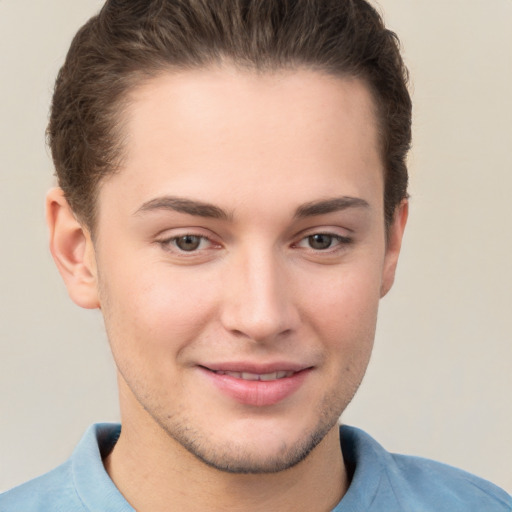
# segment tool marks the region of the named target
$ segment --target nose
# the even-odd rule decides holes
[[[270,250],[264,251],[251,250],[237,256],[236,262],[231,261],[232,265],[225,283],[225,292],[221,315],[221,321],[225,329],[238,336],[257,342],[270,342],[293,332],[297,327],[299,320],[299,314],[295,304],[291,283],[283,261]]]

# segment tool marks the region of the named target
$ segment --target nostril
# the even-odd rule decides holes
[[[252,334],[249,332],[245,332],[241,330],[237,329],[233,329],[229,331],[236,337],[239,338],[243,338],[256,341],[263,341],[267,339],[274,338],[272,339],[284,338],[289,336],[293,333],[293,329],[286,329],[280,332],[274,334],[260,335],[258,337],[257,333]]]

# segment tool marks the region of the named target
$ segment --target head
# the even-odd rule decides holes
[[[405,74],[394,35],[386,30],[376,12],[365,1],[326,2],[165,1],[111,2],[78,33],[57,82],[49,133],[62,192],[50,193],[48,213],[52,251],[73,299],[81,306],[102,310],[119,377],[124,437],[132,432],[133,450],[141,433],[219,470],[244,473],[275,472],[297,465],[327,439],[336,440],[335,424],[363,378],[372,348],[379,299],[391,288],[407,213],[405,156],[410,136],[410,101],[404,84]]]
[[[251,2],[246,0],[196,0],[192,1],[146,0],[133,1],[109,0],[98,15],[89,20],[76,35],[56,82],[48,134],[59,184],[77,217],[93,232],[97,207],[97,192],[102,181],[120,168],[124,154],[122,114],[129,100],[129,92],[151,78],[167,71],[199,69],[228,61],[240,68],[263,72],[301,68],[315,70],[335,76],[358,78],[366,84],[373,97],[379,132],[379,147],[384,167],[384,204],[386,225],[390,223],[396,208],[407,195],[407,177],[406,157],[411,138],[411,104],[406,84],[407,73],[399,52],[398,40],[393,32],[386,29],[380,16],[365,0],[328,0],[320,2],[293,0]]]

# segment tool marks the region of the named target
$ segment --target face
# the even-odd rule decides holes
[[[391,227],[390,244],[386,244],[383,210],[383,173],[371,96],[363,83],[304,70],[261,75],[224,68],[161,75],[133,92],[124,123],[127,150],[123,168],[101,185],[93,267],[98,296],[119,375],[123,422],[139,429],[157,428],[166,438],[215,468],[236,472],[269,472],[282,470],[299,462],[333,429],[363,377],[372,347],[379,299],[391,284],[403,226],[400,219]]]

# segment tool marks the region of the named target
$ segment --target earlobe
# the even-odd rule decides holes
[[[405,198],[397,208],[391,225],[389,229],[386,251],[383,270],[380,294],[381,298],[387,294],[391,288],[393,284],[404,232],[408,216],[408,202]]]
[[[50,250],[59,271],[64,281],[71,299],[78,305],[84,308],[91,309],[100,308],[97,284],[97,276],[94,249],[89,231],[76,219],[61,189],[56,187],[47,194],[46,203],[46,218],[49,231],[49,239]]]

